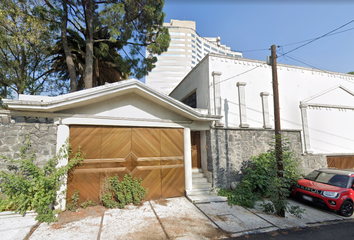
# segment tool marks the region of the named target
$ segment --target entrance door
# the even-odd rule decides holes
[[[201,164],[200,147],[200,132],[198,131],[191,131],[191,142],[192,160],[192,168],[201,168]]]

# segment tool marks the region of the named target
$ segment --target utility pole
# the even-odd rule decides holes
[[[272,45],[271,48],[271,60],[272,72],[273,94],[274,107],[275,135],[275,151],[276,155],[277,173],[278,178],[282,178],[283,176],[283,170],[282,149],[281,135],[280,116],[279,97],[278,86],[277,65],[277,60],[276,62],[277,57],[276,52],[276,45]],[[281,209],[277,214],[282,217],[285,217],[285,209]],[[278,189],[279,198],[281,194],[281,189]]]

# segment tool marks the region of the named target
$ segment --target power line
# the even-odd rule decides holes
[[[296,42],[287,44],[283,44],[280,46],[287,46],[296,44],[309,41],[316,39],[314,38],[310,39],[309,39]],[[341,31],[335,33],[329,34],[325,37],[327,37],[338,34],[349,31],[354,30],[354,28],[351,28]]]
[[[262,63],[262,64],[253,68],[238,74],[230,77],[226,79],[220,81],[219,83],[224,82],[237,77],[241,75],[245,74],[254,70],[264,65],[265,64],[267,63]]]
[[[337,31],[338,29],[342,28],[347,25],[353,22],[354,22],[354,20],[352,20],[347,23],[327,33],[310,41],[295,48],[281,55],[282,56],[294,51],[309,44],[326,36],[327,36],[333,32]]]

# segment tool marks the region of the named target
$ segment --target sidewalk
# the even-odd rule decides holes
[[[96,211],[99,207],[88,211],[79,219],[51,224],[42,223],[34,230],[29,239],[136,239],[219,239],[244,235],[248,234],[266,232],[295,227],[306,227],[333,221],[353,220],[353,218],[344,218],[332,212],[312,207],[290,200],[291,204],[300,206],[307,209],[301,220],[289,214],[284,218],[262,212],[259,206],[254,209],[248,209],[238,206],[230,206],[225,202],[201,204],[193,204],[183,197],[148,201],[139,206],[130,205],[123,209],[113,209],[105,210],[102,206],[100,211]],[[0,231],[1,239],[24,239],[36,225],[33,214],[25,217],[17,217],[10,215],[4,217],[5,213],[0,214]]]
[[[242,236],[242,235],[266,232],[282,229],[307,227],[328,222],[348,220],[353,220],[354,216],[347,218],[341,216],[334,212],[311,206],[300,203],[289,198],[288,202],[292,205],[299,206],[306,210],[301,219],[297,218],[293,215],[286,213],[286,218],[279,217],[273,214],[264,213],[259,205],[252,209],[236,206],[235,205],[231,207],[225,202],[211,204],[197,204],[196,206],[208,216],[218,227],[227,232],[233,237]]]

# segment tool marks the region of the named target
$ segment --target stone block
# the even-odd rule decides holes
[[[8,116],[2,116],[2,124],[9,124],[10,122],[10,120]]]
[[[3,138],[4,145],[5,144],[10,145],[16,144],[14,143],[17,143],[17,137],[11,136],[12,137],[7,137]]]
[[[47,133],[49,126],[46,124],[40,124],[39,129],[41,131],[46,131]]]
[[[23,127],[16,125],[12,125],[9,129],[9,131],[13,131],[13,130],[17,131],[21,129]]]
[[[51,125],[48,129],[48,135],[56,135],[57,133],[57,127],[53,125]]]
[[[0,153],[2,154],[8,152],[10,152],[11,151],[9,147],[7,145],[3,145],[1,146],[0,147]]]
[[[16,143],[18,144],[15,144],[11,146],[11,150],[14,152],[20,152],[20,150],[24,145],[20,143]]]

